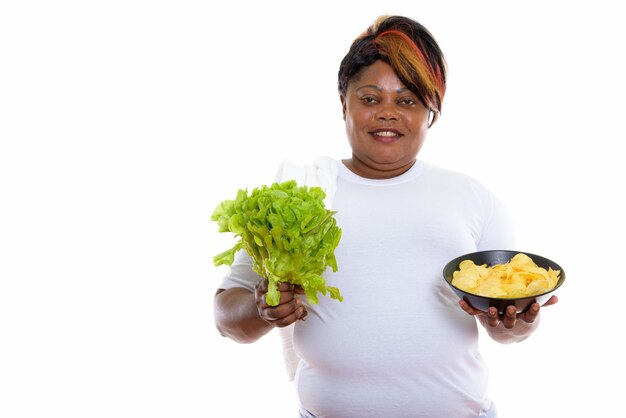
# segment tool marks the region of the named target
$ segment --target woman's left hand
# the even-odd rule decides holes
[[[516,313],[516,307],[510,304],[506,309],[503,315],[499,315],[497,308],[493,307],[488,308],[488,312],[473,308],[466,300],[460,300],[459,304],[464,311],[470,315],[483,317],[485,325],[492,327],[496,327],[502,323],[505,328],[509,329],[513,328],[518,320],[528,323],[533,323],[536,319],[542,306],[549,306],[557,303],[558,299],[557,296],[553,295],[541,306],[538,303],[533,303],[525,312]]]

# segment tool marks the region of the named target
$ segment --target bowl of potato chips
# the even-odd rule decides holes
[[[526,252],[511,250],[487,250],[462,255],[448,262],[444,268],[443,275],[446,281],[457,295],[471,304],[474,308],[486,311],[490,306],[495,306],[502,315],[508,305],[513,305],[517,308],[517,312],[523,312],[534,302],[544,304],[563,283],[565,279],[565,272],[556,262],[544,257]]]

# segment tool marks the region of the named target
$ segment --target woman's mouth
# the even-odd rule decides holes
[[[396,141],[403,135],[396,130],[382,129],[380,130],[371,131],[370,133],[374,138],[376,140],[380,142],[387,143],[391,143]]]

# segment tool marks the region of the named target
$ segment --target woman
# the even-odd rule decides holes
[[[441,271],[446,262],[460,255],[478,250],[514,248],[513,233],[509,216],[500,202],[478,182],[464,175],[442,169],[416,159],[428,130],[439,116],[446,85],[445,58],[431,34],[421,24],[402,16],[382,17],[355,40],[340,66],[338,86],[352,157],[341,161],[319,160],[307,182],[324,183],[343,236],[335,253],[339,271],[326,273],[327,282],[340,289],[345,301],[341,302],[322,297],[317,305],[308,305],[300,289],[282,283],[280,304],[274,308],[265,305],[266,282],[251,271],[249,258],[241,253],[215,296],[215,316],[217,328],[224,335],[242,343],[253,342],[275,328],[293,329],[294,348],[298,358],[295,380],[303,417],[497,417],[496,408],[487,393],[487,370],[477,349],[479,322],[493,339],[506,344],[526,339],[537,328],[540,305],[534,304],[525,312],[517,315],[512,305],[501,318],[495,309],[481,312],[455,296],[441,278]],[[281,180],[298,176],[293,166],[282,167]],[[544,305],[557,303],[555,296]]]

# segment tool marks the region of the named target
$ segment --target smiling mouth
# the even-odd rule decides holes
[[[376,139],[382,142],[388,143],[393,142],[397,140],[402,136],[399,132],[390,130],[381,130],[377,131],[373,131],[369,133]]]

